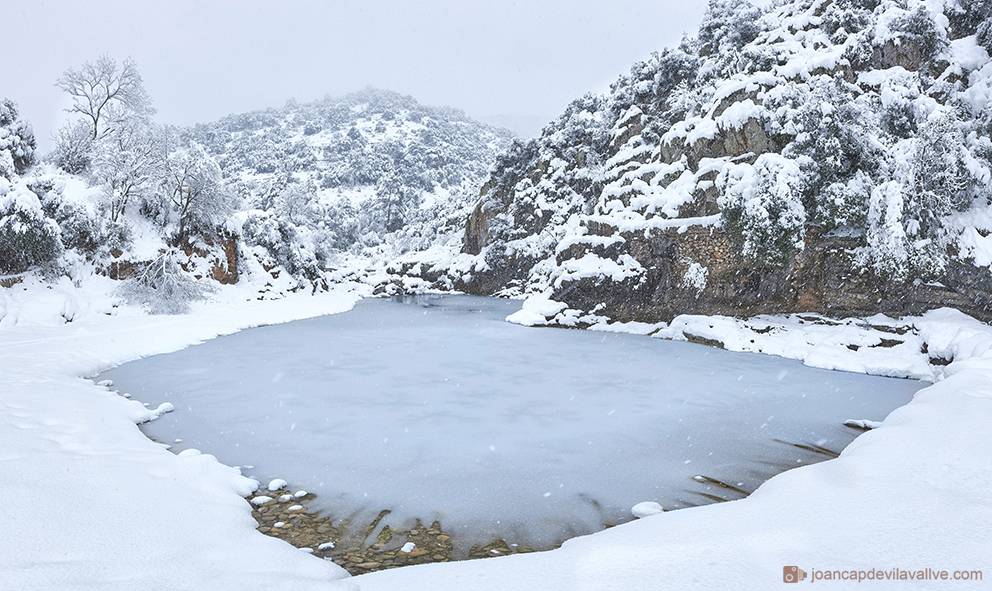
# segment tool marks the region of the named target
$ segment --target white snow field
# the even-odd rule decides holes
[[[970,581],[873,580],[872,588],[988,588],[971,570],[988,577],[992,552],[992,328],[952,310],[940,310],[909,320],[933,357],[954,358],[950,365],[931,370],[935,382],[847,447],[838,459],[792,470],[771,479],[747,499],[652,515],[602,532],[569,540],[559,550],[484,560],[410,567],[348,578],[340,568],[258,533],[244,498],[258,484],[204,455],[175,455],[145,438],[134,424],[156,413],[82,377],[145,355],[172,351],[236,329],[348,310],[361,292],[342,287],[321,296],[294,295],[279,301],[254,302],[251,291],[225,287],[214,302],[196,305],[189,317],[146,316],[127,308],[110,317],[110,302],[66,282],[51,286],[30,281],[0,292],[0,468],[4,481],[0,500],[0,588],[5,589],[620,589],[769,589],[783,584],[783,566],[799,566],[813,577],[826,571],[913,575],[925,569],[969,572]],[[764,318],[775,329],[756,333],[754,346],[795,357],[884,370],[883,357],[894,375],[921,371],[918,348],[846,350],[843,335],[865,340],[852,326],[801,325],[792,318]],[[664,330],[700,324],[720,333],[728,348],[739,348],[736,339],[752,329],[733,319],[680,318]]]
[[[245,331],[166,355],[153,356],[120,366],[94,378],[155,407],[169,403],[176,410],[143,427],[154,440],[171,444],[173,453],[192,448],[212,454],[225,464],[246,467],[245,474],[263,483],[279,476],[318,496],[309,506],[353,524],[360,539],[383,508],[392,511],[376,526],[402,530],[439,520],[459,556],[500,538],[513,547],[549,549],[569,538],[632,519],[631,506],[650,500],[672,509],[712,502],[703,493],[737,499],[740,495],[692,478],[704,475],[750,491],[778,471],[827,457],[794,444],[841,450],[859,433],[843,424],[849,418],[877,420],[909,401],[922,382],[810,368],[798,361],[628,334],[525,328],[503,320],[521,307],[519,301],[463,296],[425,295],[402,302],[368,299],[345,313]]]
[[[208,455],[178,456],[146,438],[135,424],[153,417],[155,413],[80,376],[92,375],[108,366],[140,356],[176,350],[201,340],[251,326],[347,310],[359,296],[343,288],[322,295],[267,302],[247,301],[255,290],[224,289],[227,301],[198,306],[189,316],[151,316],[124,308],[114,317],[110,299],[93,295],[105,289],[78,290],[67,279],[54,287],[30,281],[0,292],[0,519],[0,590],[114,589],[325,589],[327,581],[349,576],[339,566],[306,555],[287,544],[253,531],[256,525],[244,497],[258,485]]]

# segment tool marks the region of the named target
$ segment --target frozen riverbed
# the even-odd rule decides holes
[[[910,399],[921,383],[812,369],[796,361],[621,334],[525,328],[502,321],[520,302],[445,295],[404,304],[382,300],[363,300],[351,312],[245,331],[173,353],[129,363],[104,374],[120,389],[153,406],[170,401],[177,410],[146,426],[147,434],[180,449],[199,448],[263,481],[278,476],[312,492],[331,514],[367,522],[384,508],[392,511],[383,524],[439,519],[463,546],[500,537],[511,543],[544,548],[573,535],[594,531],[627,518],[632,504],[655,500],[670,509],[709,501],[705,494],[733,498],[734,492],[692,479],[703,475],[749,491],[774,472],[826,457],[793,444],[840,451],[857,433],[841,424],[847,419],[879,420]]]

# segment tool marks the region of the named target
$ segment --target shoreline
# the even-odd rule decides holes
[[[367,524],[357,522],[355,515],[335,515],[328,509],[309,510],[308,504],[318,498],[316,494],[303,490],[294,491],[283,483],[274,490],[261,486],[245,499],[250,505],[259,533],[287,542],[299,550],[339,565],[353,576],[419,564],[469,561],[508,555],[548,551],[560,548],[564,542],[584,535],[566,537],[549,548],[535,548],[524,545],[510,544],[499,537],[484,544],[473,544],[467,551],[456,549],[456,535],[444,530],[440,520],[435,520],[427,527],[418,517],[413,525],[396,529],[389,525],[379,526],[383,518],[392,511],[385,509]],[[683,497],[676,505],[664,511],[669,512],[744,499],[754,492],[716,478],[697,474],[692,480],[701,490],[682,489]],[[797,464],[780,462],[756,485],[755,490],[770,479],[790,470],[837,458],[842,452],[810,444],[779,441],[806,454],[807,461]],[[845,448],[870,428],[846,424],[855,434]],[[636,520],[632,515],[629,520],[604,523],[602,529],[590,535]]]
[[[426,527],[418,518],[412,527],[392,529],[388,524],[379,529],[380,521],[391,512],[383,509],[368,525],[353,522],[351,517],[335,518],[321,510],[309,511],[305,503],[315,499],[317,495],[304,491],[293,491],[283,486],[274,491],[261,488],[245,499],[252,505],[252,515],[258,524],[258,532],[287,542],[300,550],[331,561],[345,569],[353,576],[370,572],[419,564],[477,559],[510,554],[535,552],[533,548],[510,545],[500,538],[482,546],[472,546],[465,558],[456,557],[452,534],[443,530],[440,522],[436,520]]]

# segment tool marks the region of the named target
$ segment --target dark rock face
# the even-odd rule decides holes
[[[235,237],[225,237],[221,243],[224,253],[224,259],[215,259],[215,263],[211,270],[213,278],[222,284],[232,284],[237,283],[239,277],[238,264],[238,254],[237,241]]]
[[[680,232],[676,229],[643,233],[620,233],[624,241],[607,246],[573,245],[557,254],[557,263],[580,259],[588,253],[612,260],[629,254],[645,269],[643,275],[618,282],[601,275],[563,283],[552,297],[574,309],[605,315],[617,321],[665,322],[680,314],[715,314],[733,316],[809,312],[838,316],[867,316],[880,313],[892,316],[917,315],[931,309],[950,306],[984,321],[992,321],[992,272],[954,259],[948,263],[944,276],[932,282],[897,282],[857,263],[854,252],[865,244],[862,237],[825,236],[816,232],[807,232],[805,246],[784,270],[757,265],[743,257],[734,238],[717,227],[696,227]],[[494,249],[488,253],[486,270],[455,281],[455,288],[474,295],[495,295],[508,287],[525,285],[535,260],[507,255]],[[693,263],[705,269],[705,285],[701,287],[686,279]],[[591,234],[611,236],[617,229],[588,224]]]
[[[931,309],[947,306],[954,307],[982,320],[992,320],[992,272],[960,262],[951,262],[942,280],[926,283],[897,283],[870,270],[860,270],[854,259],[853,250],[864,244],[861,238],[825,237],[812,233],[807,234],[806,246],[785,270],[755,266],[743,258],[732,238],[721,230],[705,228],[678,233],[674,229],[649,238],[628,236],[622,250],[635,258],[646,269],[643,277],[617,282],[601,277],[584,279],[562,286],[553,297],[572,308],[589,311],[599,306],[598,313],[620,321],[665,322],[680,314],[716,314],[732,316],[751,316],[759,314],[814,312],[837,316],[865,316],[880,313],[892,316],[917,315]],[[685,281],[690,260],[708,269],[705,286],[700,290]]]

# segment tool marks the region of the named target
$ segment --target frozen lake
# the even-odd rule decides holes
[[[416,517],[428,524],[438,518],[461,549],[498,538],[539,549],[629,518],[631,506],[642,501],[657,501],[668,509],[711,502],[710,496],[737,498],[740,494],[693,478],[702,475],[750,491],[777,471],[828,457],[796,445],[841,451],[858,433],[842,425],[847,418],[881,420],[922,386],[917,382],[813,369],[794,361],[639,336],[516,326],[502,320],[519,308],[520,302],[464,296],[427,296],[408,303],[365,299],[348,313],[247,330],[174,353],[128,363],[99,376],[151,406],[170,401],[176,410],[142,428],[156,440],[173,443],[173,451],[196,448],[264,482],[277,477],[319,495],[310,507],[369,523],[382,509],[392,510],[383,523],[407,528]]]

